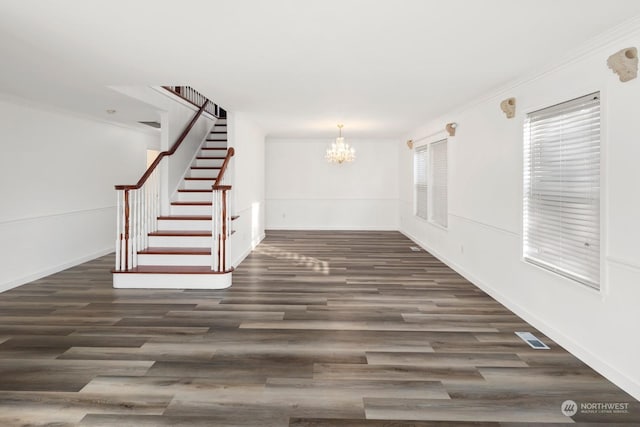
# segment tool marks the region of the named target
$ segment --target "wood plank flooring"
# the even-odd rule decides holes
[[[414,244],[398,232],[342,232],[270,231],[262,244],[235,270],[232,288],[217,291],[119,290],[111,288],[112,255],[101,258],[0,294],[0,426],[36,425],[129,426],[511,426],[575,422],[630,425],[640,425],[639,403],[429,254],[409,250]],[[629,403],[626,413],[578,413],[570,418],[561,413],[561,403],[565,401]],[[514,331],[532,331],[552,349],[534,350],[514,335]]]

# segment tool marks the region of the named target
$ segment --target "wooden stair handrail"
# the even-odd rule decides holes
[[[164,151],[159,154],[137,183],[133,185],[116,185],[115,190],[129,190],[140,189],[154,171],[164,157],[172,155],[175,153],[204,111],[207,105],[211,101],[207,100],[203,104],[184,130],[177,140],[168,151]]]
[[[218,174],[216,180],[213,185],[213,189],[218,186],[221,181],[223,177],[227,167],[230,161],[231,157],[233,157],[235,153],[234,147],[230,147],[227,152],[227,154]]]
[[[227,191],[232,189],[232,186],[230,185],[213,185],[212,189],[214,190],[218,190]]]

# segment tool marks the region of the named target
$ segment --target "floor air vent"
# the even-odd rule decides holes
[[[415,252],[419,252],[421,249],[419,247],[415,246],[411,246],[410,249],[411,251]]]
[[[531,333],[529,332],[515,332],[516,336],[517,335],[523,340],[529,344],[532,348],[537,349],[551,349]]]

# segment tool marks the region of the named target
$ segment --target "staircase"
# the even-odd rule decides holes
[[[223,289],[230,286],[233,268],[228,265],[226,244],[231,235],[231,222],[237,218],[230,215],[228,195],[231,186],[224,185],[228,174],[224,175],[234,151],[227,146],[227,124],[225,118],[219,118],[202,144],[171,202],[169,215],[159,215],[159,186],[154,164],[145,175],[143,186],[115,186],[123,192],[122,206],[118,206],[119,215],[116,257],[116,268],[113,272],[113,284],[115,288]],[[182,138],[189,132],[189,125]]]

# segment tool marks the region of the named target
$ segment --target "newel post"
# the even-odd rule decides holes
[[[124,234],[125,246],[124,244],[125,252],[125,271],[129,270],[129,264],[130,250],[129,246],[130,220],[130,204],[129,189],[125,189],[124,192]]]

